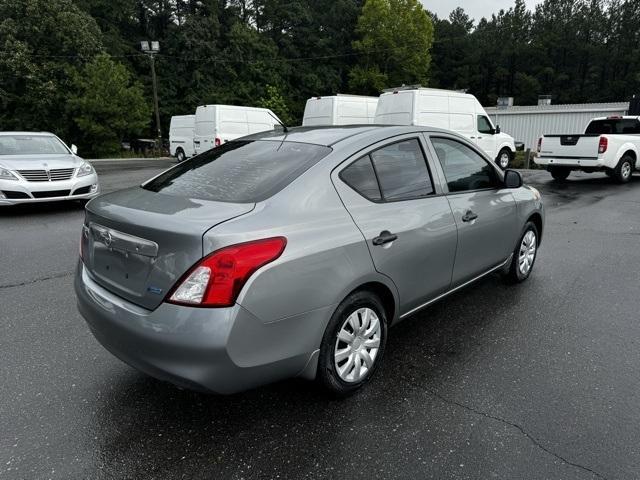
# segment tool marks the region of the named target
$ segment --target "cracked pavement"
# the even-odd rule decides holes
[[[341,401],[329,399],[311,383],[293,380],[229,397],[208,396],[181,390],[142,375],[108,354],[93,338],[76,311],[72,283],[83,211],[75,205],[43,205],[0,212],[0,384],[0,479],[240,479],[287,478],[618,479],[637,478],[640,467],[640,325],[638,311],[640,248],[640,176],[627,186],[614,185],[603,175],[574,174],[566,185],[554,184],[546,172],[526,172],[525,178],[544,193],[548,225],[533,275],[523,286],[506,286],[494,275],[414,315],[391,330],[385,361],[375,380],[356,396]],[[105,191],[139,183],[170,163],[145,161],[121,163],[100,162],[98,168]]]

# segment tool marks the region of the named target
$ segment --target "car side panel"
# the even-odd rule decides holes
[[[375,271],[363,237],[344,207],[331,183],[328,172],[325,176],[305,175],[271,199],[258,205],[254,211],[243,219],[235,219],[220,225],[206,233],[203,240],[205,254],[227,245],[262,238],[284,236],[288,241],[281,258],[262,268],[251,277],[240,294],[238,302],[263,322],[269,324],[340,303],[351,290],[372,280],[384,284],[393,292],[393,283]],[[322,332],[326,323],[321,328]]]

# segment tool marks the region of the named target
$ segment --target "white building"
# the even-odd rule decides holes
[[[514,137],[516,142],[523,142],[526,148],[536,149],[538,138],[544,134],[583,133],[587,125],[592,118],[620,115],[625,115],[629,108],[629,102],[617,102],[613,103],[575,104],[557,105],[511,106],[505,108],[493,107],[485,108],[495,124],[500,126],[502,131]]]

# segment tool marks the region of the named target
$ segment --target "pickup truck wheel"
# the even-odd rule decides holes
[[[506,275],[506,280],[510,283],[519,283],[525,281],[530,275],[536,260],[539,240],[539,233],[536,225],[532,222],[527,222],[524,228],[519,241],[514,251],[509,270]]]
[[[499,167],[503,170],[504,170],[508,167],[510,162],[512,159],[512,155],[511,151],[507,148],[503,148],[499,153],[496,159],[496,162]]]
[[[614,170],[613,178],[619,183],[626,183],[630,181],[634,167],[634,162],[633,158],[628,155],[623,156]]]
[[[554,180],[559,181],[565,181],[569,176],[571,172],[571,170],[567,168],[559,167],[555,167],[550,170],[550,172]]]

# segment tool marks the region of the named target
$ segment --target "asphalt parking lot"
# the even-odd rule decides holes
[[[311,383],[293,380],[226,398],[188,392],[144,376],[110,355],[96,342],[76,310],[72,284],[83,212],[77,204],[50,204],[0,210],[0,479],[205,479],[320,478],[627,479],[640,477],[640,176],[620,187],[603,175],[574,174],[566,185],[552,183],[546,172],[526,172],[525,179],[542,191],[548,215],[542,247],[531,279],[520,286],[507,286],[494,275],[414,316],[391,330],[385,362],[377,378],[356,396],[340,401],[329,399]],[[171,163],[145,161],[97,164],[104,191],[138,184]]]

